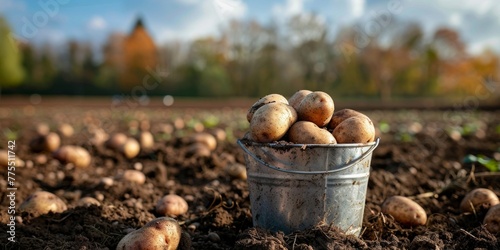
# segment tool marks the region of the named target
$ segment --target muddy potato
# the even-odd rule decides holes
[[[284,136],[290,127],[297,119],[297,114],[293,108],[286,104],[277,102],[275,103],[271,103],[263,106],[256,111],[250,123],[250,128],[251,138],[255,139],[255,141],[265,143],[279,140]]]
[[[61,141],[59,135],[53,132],[50,132],[45,135],[41,135],[33,139],[30,143],[30,147],[33,152],[53,152],[58,149],[61,143]]]
[[[163,197],[159,200],[158,201],[156,205],[156,210],[157,214],[171,216],[175,217],[184,214],[188,211],[188,205],[184,198],[174,194],[170,194]]]
[[[300,103],[304,98],[306,96],[311,93],[313,92],[309,90],[300,90],[296,92],[288,99],[288,101],[289,105],[293,107],[293,108],[297,110]]]
[[[465,196],[461,202],[460,207],[461,212],[466,212],[473,213],[481,209],[487,209],[500,203],[498,198],[496,194],[492,191],[488,189],[484,188],[478,188],[471,191]]]
[[[288,104],[288,100],[283,96],[279,94],[270,94],[261,98],[255,103],[252,106],[248,111],[247,114],[247,118],[248,122],[251,122],[253,116],[256,111],[257,110],[261,107],[267,104],[279,102],[280,103]]]
[[[115,133],[105,142],[105,146],[111,149],[116,150],[120,150],[126,142],[128,138],[127,135],[126,135],[122,133]]]
[[[178,247],[180,242],[182,233],[180,225],[174,219],[167,217],[159,217],[149,222],[141,228],[128,234],[121,239],[117,246],[116,250],[153,250],[157,249],[174,250]]]
[[[20,159],[18,155],[15,155],[15,158],[11,158],[10,162],[9,159],[8,150],[0,150],[0,167],[22,167],[24,164],[24,162]],[[13,160],[11,159],[15,159],[15,161]]]
[[[50,212],[59,213],[64,212],[67,208],[66,203],[54,194],[49,192],[43,191],[37,191],[32,194],[20,205],[19,210],[38,215],[46,214]]]
[[[336,127],[342,122],[347,119],[354,116],[359,116],[368,117],[362,113],[355,110],[349,109],[344,109],[336,111],[335,111],[328,125],[328,128],[333,130]]]
[[[58,150],[53,153],[53,157],[63,163],[71,163],[75,165],[75,167],[82,168],[88,167],[90,164],[92,159],[89,153],[86,149],[79,146],[67,145],[60,147]]]
[[[305,121],[309,121],[315,123],[317,126],[322,127],[326,126],[330,120],[334,112],[334,102],[330,95],[324,92],[320,91],[315,91],[305,96],[301,102],[296,110],[298,115],[298,120]]]
[[[334,129],[332,133],[338,143],[366,143],[374,141],[375,135],[375,128],[371,120],[367,117],[358,116],[354,116],[347,119],[342,122]]]
[[[408,198],[401,196],[392,196],[384,201],[381,208],[383,213],[391,215],[396,221],[403,225],[408,226],[412,226],[425,225],[427,221],[427,216],[425,211],[419,204]]]
[[[141,149],[139,142],[133,138],[127,138],[127,139],[120,149],[120,151],[126,158],[131,159],[137,156],[139,153]]]
[[[191,137],[189,141],[191,142],[189,143],[200,143],[205,144],[205,145],[208,149],[212,151],[216,149],[217,145],[217,140],[213,134],[203,132],[201,133],[197,133],[192,136]]]
[[[490,207],[483,221],[483,223],[488,231],[493,234],[497,234],[500,233],[500,204],[497,204],[497,205]]]
[[[290,143],[291,142],[299,144],[335,144],[336,141],[333,135],[328,131],[319,127],[315,124],[311,122],[307,121],[298,121],[292,125],[288,133]]]

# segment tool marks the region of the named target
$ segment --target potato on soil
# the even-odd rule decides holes
[[[37,191],[32,194],[20,205],[19,210],[27,212],[32,214],[39,215],[46,214],[50,212],[59,213],[64,212],[67,208],[66,203],[54,194],[49,192],[43,191]]]
[[[297,114],[293,108],[286,104],[277,102],[275,103],[271,103],[263,106],[256,111],[250,123],[250,128],[251,138],[258,142],[266,143],[279,140],[284,136],[290,127],[297,119]]]
[[[300,90],[296,92],[288,99],[288,101],[289,105],[293,107],[293,108],[297,110],[300,103],[304,98],[306,96],[311,93],[313,92],[309,90]]]
[[[483,223],[488,231],[493,234],[497,234],[500,233],[500,204],[497,204],[497,205],[490,207],[483,221]]]
[[[488,189],[484,188],[476,188],[468,193],[463,199],[460,205],[460,210],[463,212],[467,212],[472,213],[481,209],[487,209],[500,203],[499,199],[496,194],[492,191]]]
[[[53,157],[63,163],[71,163],[75,165],[75,167],[82,168],[88,167],[90,165],[91,161],[91,157],[89,153],[86,149],[79,146],[68,145],[64,145],[66,146],[63,146],[53,153]]]
[[[156,205],[156,213],[162,215],[172,216],[175,217],[184,214],[188,211],[188,205],[184,198],[174,194],[170,194],[163,197],[159,200],[158,201]]]
[[[92,205],[101,206],[101,203],[97,200],[95,198],[89,197],[84,197],[80,199],[79,199],[76,205],[77,206],[86,207],[90,207]]]
[[[118,180],[122,180],[139,184],[144,184],[146,180],[146,176],[141,171],[128,169],[129,170],[126,170],[122,173],[117,175],[116,178]]]
[[[181,228],[177,221],[168,217],[159,217],[149,222],[139,229],[128,234],[121,239],[117,246],[116,250],[151,250],[158,249],[175,250],[179,245],[182,233]]]
[[[7,167],[9,166],[20,167],[24,166],[24,162],[20,159],[18,155],[16,155],[15,160],[16,161],[9,161],[9,159],[8,150],[0,150],[0,167]]]
[[[116,150],[120,150],[126,142],[128,138],[127,135],[126,135],[122,133],[115,133],[105,142],[105,146],[111,149]]]
[[[334,112],[334,102],[330,95],[324,92],[320,91],[315,91],[305,96],[301,102],[296,110],[298,115],[298,120],[305,121],[310,121],[316,124],[317,126],[322,127],[326,126],[330,120]]]
[[[332,133],[338,143],[366,143],[374,141],[375,135],[375,128],[372,122],[368,117],[359,116],[355,116],[347,119],[342,122],[334,129]]]
[[[74,132],[74,131],[73,127],[70,124],[66,123],[62,123],[58,128],[58,132],[63,136],[67,138],[73,136]]]
[[[186,157],[196,156],[197,157],[209,157],[212,155],[212,151],[203,143],[193,143],[186,148]]]
[[[410,199],[406,197],[400,196],[392,196],[384,201],[381,207],[384,214],[388,214],[392,216],[396,221],[405,226],[412,226],[425,225],[427,221],[427,216],[425,210],[417,203]]]
[[[213,134],[202,132],[201,133],[197,133],[191,136],[189,140],[190,143],[201,143],[206,145],[208,149],[212,151],[216,149],[217,145],[217,140]]]
[[[30,143],[30,147],[33,152],[53,152],[58,149],[61,143],[61,141],[59,135],[53,132],[49,132],[49,133],[45,135],[41,135],[33,139]]]
[[[270,94],[261,98],[255,103],[252,106],[248,111],[247,115],[247,119],[249,123],[251,121],[254,114],[259,108],[267,104],[272,103],[277,103],[277,102],[281,103],[288,104],[288,100],[283,96],[279,94]]]
[[[154,144],[154,138],[152,133],[148,131],[142,131],[138,134],[137,139],[139,141],[140,147],[143,150],[149,150],[153,148]]]
[[[233,164],[228,164],[225,169],[226,173],[232,178],[246,180],[247,178],[247,174],[246,167],[243,165],[239,163],[231,163]]]
[[[135,157],[139,154],[141,148],[138,141],[133,138],[127,138],[127,139],[120,149],[120,151],[127,159],[131,159]]]
[[[362,113],[355,110],[349,109],[343,109],[341,110],[335,111],[328,125],[328,128],[333,130],[334,129],[342,122],[350,117],[359,116],[365,117],[369,119],[367,116]]]
[[[336,141],[333,135],[328,131],[319,127],[315,124],[311,122],[307,121],[298,121],[292,125],[288,132],[288,137],[290,142],[300,144],[335,144]]]

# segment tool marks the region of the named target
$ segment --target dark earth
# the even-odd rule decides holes
[[[473,214],[462,214],[458,207],[465,194],[476,187],[486,187],[500,195],[500,175],[480,164],[462,161],[468,155],[483,155],[500,161],[500,117],[497,110],[463,109],[448,109],[360,110],[372,118],[377,127],[381,143],[373,153],[362,232],[359,238],[345,235],[332,225],[318,225],[310,229],[286,234],[253,227],[246,179],[232,179],[225,170],[228,164],[236,162],[245,164],[243,151],[236,145],[236,139],[242,137],[247,129],[246,108],[218,108],[171,107],[157,107],[151,108],[122,106],[14,105],[3,103],[0,107],[1,149],[7,149],[7,140],[16,139],[16,156],[23,160],[25,166],[16,168],[16,202],[17,208],[33,191],[42,190],[54,193],[66,202],[68,210],[62,213],[54,213],[38,216],[17,211],[15,238],[18,243],[9,243],[6,225],[9,221],[7,191],[2,191],[0,209],[1,213],[0,237],[2,249],[115,249],[121,238],[131,231],[139,228],[156,217],[155,204],[160,197],[172,193],[183,196],[189,204],[189,212],[176,218],[189,237],[178,249],[500,249],[499,235],[490,234],[482,224],[486,211],[480,210]],[[35,127],[44,122],[54,132],[61,123],[70,123],[76,134],[67,138],[62,137],[62,145],[81,145],[91,153],[93,159],[89,168],[76,168],[53,159],[51,153],[35,153],[30,151],[29,143],[35,136]],[[119,153],[94,143],[92,129],[100,128],[108,133],[122,132],[132,136],[141,129],[147,129],[147,123],[142,121],[148,121],[150,130],[155,136],[154,148],[129,161]],[[384,200],[393,195],[402,195],[412,198],[424,208],[428,216],[427,225],[412,228],[402,227],[390,215],[382,214],[380,206]],[[189,154],[186,138],[197,131],[214,132],[218,128],[224,130],[227,136],[208,157]],[[146,183],[141,185],[117,180],[109,187],[100,182],[102,177],[113,177],[125,169],[139,169],[147,176]],[[76,207],[77,199],[89,196],[101,201],[101,206]],[[7,190],[7,170],[2,167],[0,184],[1,190]]]

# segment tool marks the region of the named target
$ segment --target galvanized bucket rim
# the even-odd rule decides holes
[[[269,143],[264,143],[251,141],[243,139],[238,139],[238,143],[242,142],[241,143],[252,146],[266,147],[282,149],[291,148],[305,148],[303,149],[310,148],[355,148],[372,146],[379,143],[379,138],[377,138],[374,142],[364,143],[359,143],[325,144],[284,144],[275,142]]]
[[[322,174],[329,174],[334,173],[345,170],[357,164],[363,160],[368,156],[371,155],[374,150],[379,144],[381,138],[377,138],[374,142],[363,144],[358,143],[354,144],[289,144],[267,143],[248,142],[250,141],[244,142],[239,139],[237,141],[238,145],[250,156],[255,160],[261,164],[271,169],[282,172],[293,174],[303,174],[307,175]],[[338,168],[330,170],[320,171],[307,171],[289,170],[278,167],[270,164],[264,161],[258,157],[245,146],[245,142],[252,146],[269,147],[269,145],[274,145],[270,148],[277,148],[281,149],[288,148],[301,148],[305,146],[307,148],[315,147],[318,148],[357,148],[370,146],[371,147],[358,158],[350,162],[346,163]]]

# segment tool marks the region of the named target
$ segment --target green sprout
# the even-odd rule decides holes
[[[477,156],[469,154],[468,156],[467,154],[463,160],[464,163],[479,163],[487,168],[492,172],[495,172],[500,171],[500,161],[495,160],[488,157],[484,155],[477,155]]]
[[[18,137],[18,132],[7,128],[3,130],[3,133],[7,140],[16,140]]]

